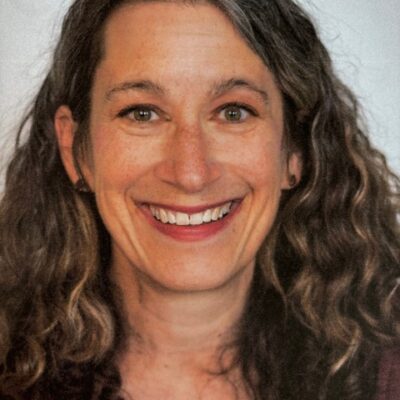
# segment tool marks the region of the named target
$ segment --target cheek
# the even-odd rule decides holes
[[[281,188],[280,187],[284,171],[284,157],[280,140],[276,140],[275,136],[260,135],[260,137],[256,140],[239,143],[225,150],[224,162],[233,166],[236,170],[248,183],[254,190],[265,186]]]
[[[148,143],[143,143],[124,133],[106,129],[96,129],[96,135],[92,138],[93,164],[92,173],[93,173],[95,185],[102,187],[124,188],[131,182],[147,172],[151,167],[154,161],[154,148]]]

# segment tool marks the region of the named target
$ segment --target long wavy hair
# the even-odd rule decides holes
[[[289,149],[302,153],[303,175],[297,187],[283,195],[275,224],[258,253],[256,269],[246,308],[237,330],[236,355],[231,367],[238,367],[253,398],[259,400],[368,400],[375,391],[379,356],[384,349],[397,345],[400,332],[397,287],[400,281],[399,203],[400,181],[389,169],[382,154],[372,147],[360,120],[357,102],[352,93],[336,76],[329,56],[308,16],[292,0],[209,0],[227,16],[247,43],[263,60],[274,76],[284,98],[286,139]],[[116,399],[121,397],[121,379],[114,358],[124,347],[125,332],[120,311],[118,294],[109,277],[110,239],[98,215],[93,195],[76,193],[64,170],[56,142],[53,118],[59,106],[68,104],[79,127],[73,145],[78,159],[84,157],[89,143],[88,126],[91,87],[96,67],[103,56],[103,35],[106,21],[117,8],[135,1],[117,0],[76,0],[66,16],[50,70],[19,131],[15,153],[7,171],[5,189],[0,208],[0,396],[6,399]],[[191,5],[197,1],[182,1]]]

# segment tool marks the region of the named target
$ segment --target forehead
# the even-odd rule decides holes
[[[174,28],[180,32],[206,34],[214,35],[218,37],[218,32],[229,30],[236,36],[235,28],[227,16],[219,9],[215,6],[207,2],[161,1],[154,0],[146,1],[138,0],[140,1],[123,4],[111,13],[106,22],[105,31],[107,37],[115,33],[137,33],[153,35],[162,35],[166,32],[170,32]]]
[[[171,94],[176,98],[195,101],[212,92],[212,88],[224,81],[235,80],[246,81],[268,93],[268,97],[277,99],[280,104],[280,93],[271,74],[259,56],[250,48],[231,22],[218,8],[207,3],[202,3],[189,5],[178,2],[142,2],[122,6],[108,19],[104,32],[104,56],[96,71],[93,94],[93,98],[106,97],[113,87],[123,86],[126,81],[150,81],[163,88],[164,93]]]
[[[212,68],[212,62],[209,58],[213,52],[218,55],[236,52],[237,57],[241,62],[245,60],[253,66],[265,67],[259,56],[254,53],[236,30],[232,23],[219,9],[207,3],[189,4],[178,2],[140,2],[136,4],[127,4],[118,9],[108,20],[104,32],[104,56],[103,61],[117,59],[122,67],[126,67],[125,62],[130,63],[134,60],[137,66],[147,57],[155,54],[159,60],[172,60],[173,55],[182,62],[191,58],[201,62],[202,55]],[[225,64],[229,65],[233,61],[226,59]],[[223,61],[219,56],[219,62]]]

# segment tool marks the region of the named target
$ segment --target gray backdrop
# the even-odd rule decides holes
[[[346,83],[356,92],[364,109],[374,143],[385,152],[392,167],[400,174],[400,0],[303,0],[298,2],[305,6],[313,16],[318,25],[325,43],[331,51],[337,70]],[[14,139],[13,132],[24,110],[38,88],[41,81],[60,28],[60,22],[71,0],[0,0],[0,166],[4,166]],[[0,172],[0,189],[2,180]]]

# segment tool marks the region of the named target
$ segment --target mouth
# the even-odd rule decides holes
[[[168,224],[182,226],[195,226],[212,223],[223,218],[231,212],[233,201],[229,201],[219,206],[208,208],[203,211],[192,213],[177,211],[151,205],[149,207],[151,213],[154,218],[164,224]]]
[[[216,204],[204,206],[190,207],[167,206],[156,204],[142,204],[141,208],[149,223],[161,233],[177,240],[186,241],[202,240],[214,235],[228,226],[240,209],[242,199],[237,200],[231,200]]]

